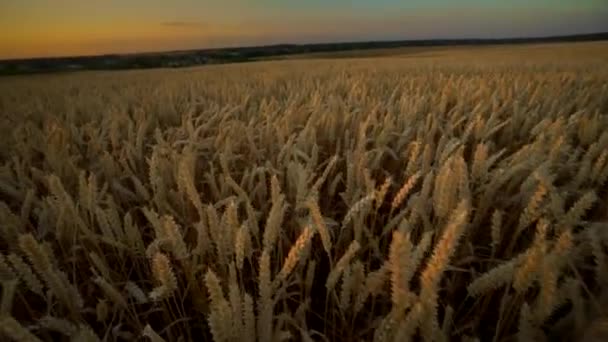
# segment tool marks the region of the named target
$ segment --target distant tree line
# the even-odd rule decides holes
[[[187,67],[197,65],[244,62],[267,58],[298,54],[345,51],[410,47],[465,45],[514,44],[552,42],[568,42],[608,40],[608,32],[602,33],[580,35],[532,38],[484,39],[419,40],[383,41],[331,43],[298,45],[294,44],[285,44],[266,46],[214,49],[139,54],[46,58],[42,58],[0,61],[0,75],[74,71],[81,70],[109,70]]]

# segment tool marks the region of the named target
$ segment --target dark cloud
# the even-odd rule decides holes
[[[160,25],[165,27],[184,28],[198,27],[198,28],[207,26],[202,22],[194,21],[181,21],[178,20],[174,21],[169,21],[161,22]]]

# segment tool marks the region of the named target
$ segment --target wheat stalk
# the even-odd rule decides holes
[[[270,256],[268,251],[264,249],[259,260],[259,272],[258,276],[259,296],[259,300],[257,304],[258,309],[257,322],[257,332],[258,340],[269,340],[272,335],[272,317],[273,311],[272,288],[272,283],[270,265]]]
[[[165,254],[158,252],[152,257],[152,273],[159,286],[153,289],[153,291],[149,293],[149,297],[154,301],[158,301],[170,296],[178,289],[177,280],[173,271],[170,260],[168,258]]]
[[[307,206],[309,210],[316,229],[319,233],[324,249],[328,256],[331,257],[331,251],[332,243],[331,236],[325,222],[318,204],[318,200],[312,199],[314,198],[309,198],[307,202]]]
[[[29,290],[41,296],[44,296],[43,289],[43,285],[27,263],[24,262],[22,258],[12,253],[8,255],[8,259],[19,277],[26,285]]]
[[[398,191],[393,200],[391,206],[393,210],[397,209],[403,202],[407,197],[411,190],[414,188],[421,176],[420,170],[412,175],[406,180],[402,186]]]
[[[330,272],[327,278],[325,286],[328,290],[332,290],[342,274],[351,261],[354,257],[357,252],[361,247],[359,243],[354,239],[349,246],[346,251],[338,261],[335,266]]]
[[[315,232],[310,226],[306,226],[294,244],[289,251],[287,256],[284,261],[283,266],[275,278],[275,282],[285,282],[290,273],[294,270],[298,262],[304,260],[304,252],[308,244],[310,244]]]
[[[205,283],[209,292],[209,294],[211,305],[208,321],[214,340],[215,341],[230,341],[233,335],[232,326],[232,314],[232,310],[228,301],[225,299],[219,280],[213,271],[210,268],[205,275]]]

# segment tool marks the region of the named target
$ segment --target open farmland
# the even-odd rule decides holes
[[[605,340],[608,329],[608,42],[505,47],[463,48],[369,58],[311,59],[210,66],[193,69],[78,73],[0,78],[0,305],[0,335],[19,341],[164,341],[212,340],[217,341],[482,341]]]

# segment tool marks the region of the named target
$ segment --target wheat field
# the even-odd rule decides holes
[[[0,311],[0,336],[15,341],[484,341],[602,341],[608,333],[608,43],[453,49],[439,52],[366,58],[291,60],[168,70],[81,73],[0,78]]]

